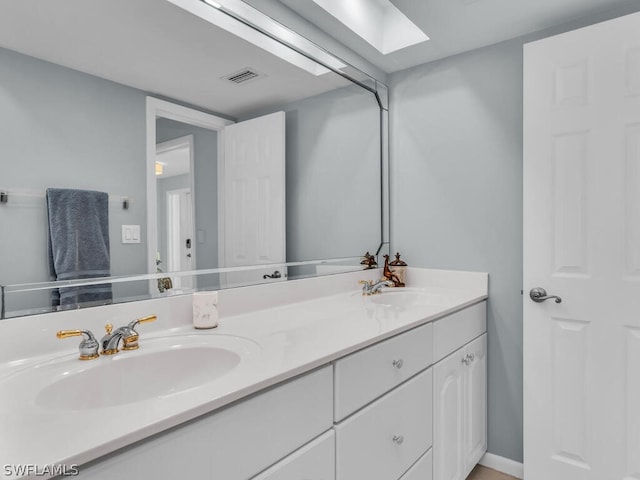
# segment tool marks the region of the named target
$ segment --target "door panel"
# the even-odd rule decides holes
[[[464,480],[463,464],[464,442],[464,405],[463,350],[454,353],[434,366],[434,386],[435,390],[434,403],[434,437],[433,441],[434,463],[434,478],[440,480]]]
[[[524,104],[524,338],[525,440],[524,464],[526,480],[637,480],[640,438],[637,360],[633,334],[640,328],[640,180],[640,35],[640,13],[525,45]],[[562,296],[562,302],[535,303],[528,298],[529,289],[542,286],[549,294]]]
[[[486,389],[487,381],[487,335],[483,334],[464,349],[469,356],[469,362],[465,369],[465,406],[466,412],[465,423],[465,453],[464,458],[466,467],[465,475],[469,474],[485,453],[487,445],[487,393]]]
[[[220,241],[220,267],[262,265],[286,262],[285,197],[285,113],[283,111],[227,126],[224,130],[225,155],[220,177],[221,201],[220,217],[223,225]],[[265,275],[275,273],[273,268],[228,273],[224,275],[228,284],[254,283]],[[278,267],[282,281],[286,276],[283,268]]]

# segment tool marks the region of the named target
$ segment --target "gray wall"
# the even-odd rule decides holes
[[[217,132],[166,119],[158,119],[156,137],[157,143],[163,142],[188,135],[194,135],[194,176],[195,220],[196,230],[201,231],[202,244],[197,241],[197,235],[193,242],[197,242],[196,253],[196,269],[203,269],[218,268],[218,233],[217,170]]]
[[[622,8],[556,28],[396,73],[391,76],[392,246],[401,252],[410,265],[437,268],[486,271],[490,273],[490,297],[488,307],[488,336],[489,452],[518,461],[523,459],[522,428],[522,220],[522,47],[524,43],[608,19],[640,9],[636,1]]]
[[[363,255],[367,249],[375,252],[381,239],[380,172],[380,111],[374,95],[356,86],[350,86],[288,104],[279,109],[286,112],[286,190],[287,261],[295,261]],[[242,120],[270,113],[262,111],[249,115]]]
[[[121,224],[145,224],[145,93],[134,89],[0,48],[0,137],[3,148],[0,160],[0,188],[36,191],[43,195],[39,198],[10,198],[8,205],[0,206],[0,284],[44,281],[49,278],[46,259],[47,245],[47,230],[44,194],[47,187],[62,187],[105,191],[113,195],[127,195],[130,200],[130,209],[125,211],[116,207],[110,209],[110,231],[112,260],[111,271],[116,275],[145,272],[146,268],[146,240],[143,233],[141,244],[121,245]]]

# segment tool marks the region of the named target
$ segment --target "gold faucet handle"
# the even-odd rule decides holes
[[[111,324],[106,324],[105,327],[106,334],[109,335],[111,334],[113,329],[113,325]]]
[[[56,333],[56,337],[59,339],[63,339],[76,336],[80,336],[84,333],[83,332],[82,330],[61,330]]]
[[[131,322],[128,326],[130,330],[131,335],[123,337],[123,350],[134,350],[139,348],[139,342],[138,344],[139,336],[134,328],[141,323],[147,323],[155,321],[158,317],[154,314],[139,318]]]
[[[360,280],[358,283],[362,285],[369,284],[367,285],[372,285],[373,283],[372,281],[364,280]]]
[[[144,317],[142,317],[136,320],[136,323],[148,323],[157,320],[157,317],[154,313],[153,315],[149,315]]]

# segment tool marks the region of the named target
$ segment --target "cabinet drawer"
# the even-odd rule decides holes
[[[398,479],[432,444],[432,370],[428,369],[336,426],[336,480],[383,480]]]
[[[288,382],[221,410],[207,415],[127,448],[118,455],[110,456],[91,465],[81,468],[79,477],[94,480],[111,480],[115,478],[181,478],[245,480],[257,474],[331,428],[333,415],[332,408],[332,368],[328,366]]]
[[[276,464],[261,474],[251,480],[335,480],[335,435],[333,429],[298,450]]]
[[[432,453],[432,449],[431,449],[426,453],[402,476],[400,480],[432,480],[433,476],[433,472],[432,470],[433,464]]]
[[[427,367],[432,363],[433,328],[431,324],[426,324],[362,350],[335,362],[334,380],[335,384],[335,420],[339,421],[346,417],[365,405]]]
[[[477,304],[443,318],[434,322],[433,331],[434,362],[438,361],[450,354],[486,331],[486,301]]]

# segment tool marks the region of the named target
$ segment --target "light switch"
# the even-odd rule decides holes
[[[140,240],[140,225],[122,225],[122,244],[137,244],[141,243]]]

